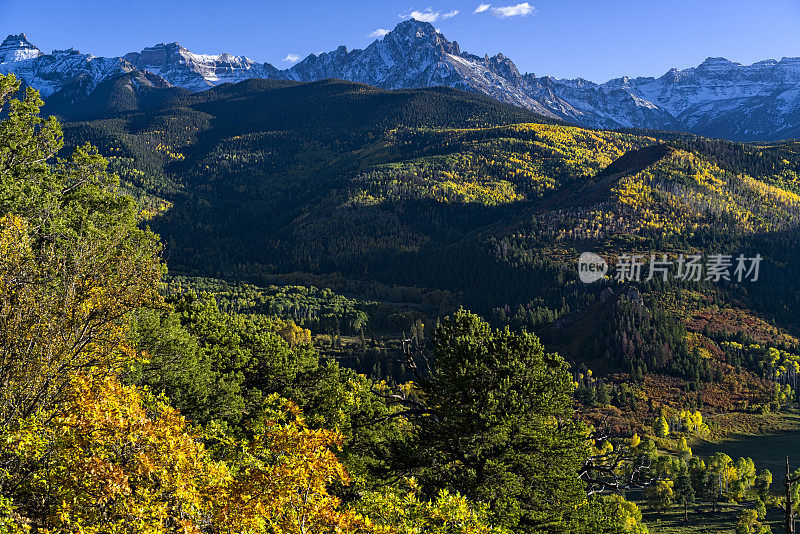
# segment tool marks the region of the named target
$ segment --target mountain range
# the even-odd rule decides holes
[[[8,36],[0,46],[0,73],[12,72],[49,99],[76,105],[108,80],[125,77],[127,91],[134,93],[151,88],[180,87],[196,93],[227,82],[234,83],[253,78],[313,81],[334,78],[390,89],[444,86],[489,96],[502,102],[522,107],[547,117],[599,129],[633,128],[686,131],[706,136],[748,141],[769,141],[800,136],[800,57],[763,61],[747,66],[721,58],[708,58],[697,67],[681,70],[673,69],[660,77],[618,78],[599,84],[579,78],[572,80],[520,73],[512,60],[502,54],[478,56],[461,50],[457,42],[449,40],[430,24],[412,19],[402,22],[382,38],[363,49],[349,50],[342,46],[331,52],[311,55],[284,71],[268,63],[258,63],[244,56],[195,54],[176,43],[160,44],[113,58],[97,57],[70,49],[44,54],[22,34]]]

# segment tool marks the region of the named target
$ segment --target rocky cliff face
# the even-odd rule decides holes
[[[280,77],[280,71],[268,63],[259,64],[243,56],[235,56],[225,53],[217,55],[206,55],[194,54],[176,43],[164,44],[163,43],[145,49],[140,52],[126,54],[123,58],[139,70],[148,71],[162,77],[172,85],[186,88],[193,91],[201,91],[222,83],[230,82],[234,83],[251,78],[271,78]]]
[[[47,97],[66,89],[77,98],[94,90],[102,81],[133,71],[144,71],[157,75],[170,84],[197,92],[222,83],[257,78],[308,81],[336,78],[392,89],[445,86],[482,94],[556,118],[595,128],[643,128],[681,130],[709,136],[743,140],[770,140],[790,137],[800,131],[800,58],[769,60],[746,66],[720,58],[709,58],[697,67],[683,70],[672,69],[661,77],[618,78],[599,85],[582,79],[566,80],[520,73],[512,61],[502,54],[482,57],[465,52],[429,24],[409,19],[397,25],[393,31],[362,50],[342,48],[318,55],[311,55],[289,69],[280,70],[267,63],[257,63],[243,56],[194,54],[176,43],[161,44],[117,58],[99,58],[69,50],[43,54],[22,35],[10,35],[0,46],[0,72],[13,72]]]
[[[26,84],[38,90],[45,99],[58,92],[65,91],[73,92],[77,95],[88,95],[103,81],[111,77],[133,71],[134,67],[121,58],[103,58],[81,53],[73,49],[55,50],[50,54],[44,54],[37,57],[0,64],[0,73],[13,73]]]
[[[25,33],[17,35],[9,35],[0,45],[0,64],[5,63],[36,58],[43,55],[41,51],[27,40]]]

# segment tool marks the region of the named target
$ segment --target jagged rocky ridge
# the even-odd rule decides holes
[[[325,54],[311,55],[287,70],[280,70],[268,63],[257,63],[243,56],[194,54],[176,43],[156,45],[118,58],[99,58],[70,49],[43,55],[23,34],[9,36],[0,46],[0,72],[14,72],[28,84],[40,90],[45,98],[60,93],[61,101],[73,101],[92,92],[103,81],[133,72],[153,73],[164,80],[164,84],[199,91],[224,83],[256,78],[308,81],[336,78],[392,89],[413,88],[442,85],[482,94],[556,118],[595,128],[645,128],[689,131],[703,135],[740,140],[774,140],[800,135],[800,57],[763,61],[746,66],[720,58],[709,58],[697,67],[681,70],[673,69],[660,77],[620,78],[599,84],[580,79],[566,80],[520,73],[512,61],[502,54],[481,57],[462,51],[457,43],[449,41],[430,24],[409,19],[364,49],[348,50],[343,46]],[[140,86],[131,83],[132,92]]]

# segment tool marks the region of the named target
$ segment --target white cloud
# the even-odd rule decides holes
[[[403,18],[412,18],[418,21],[432,23],[437,21],[440,16],[440,12],[431,10],[433,9],[429,7],[422,11],[413,10],[409,15]]]
[[[381,28],[378,28],[367,35],[367,37],[372,38],[378,38],[383,37],[389,33],[390,33],[390,30],[385,29]]]
[[[491,6],[491,4],[484,4],[482,3],[475,9],[473,13],[475,14],[480,13],[482,13],[488,10]]]
[[[505,18],[517,16],[527,16],[535,13],[535,9],[527,1],[519,4],[511,6],[497,7],[492,8],[492,12],[497,16],[501,18]]]
[[[461,12],[455,9],[445,13],[435,10],[431,7],[428,7],[423,10],[413,10],[406,14],[400,14],[397,16],[401,19],[413,19],[422,22],[433,23],[440,19],[444,20],[452,18],[459,14]]]
[[[289,53],[284,59],[283,57],[283,61],[293,63],[299,61],[301,58],[301,56],[297,54],[291,53]]]

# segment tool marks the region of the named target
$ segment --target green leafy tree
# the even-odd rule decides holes
[[[740,515],[736,527],[736,534],[770,534],[771,530],[769,526],[761,524],[758,520],[758,512],[754,509],[745,509]]]
[[[755,481],[754,488],[760,500],[766,502],[773,479],[772,473],[767,469],[763,469],[757,476]]]
[[[610,403],[611,399],[608,388],[602,380],[598,382],[596,388],[596,399],[597,403],[606,405]]]
[[[419,499],[420,492],[415,480],[407,479],[399,488],[385,487],[380,490],[363,492],[359,500],[353,503],[352,509],[369,518],[377,527],[378,532],[402,534],[415,534],[421,532],[433,534],[503,534],[507,532],[499,528],[489,526],[485,506],[471,503],[459,495],[450,493],[446,490],[441,490],[434,499],[427,501]]]
[[[202,299],[191,293],[168,299],[179,319],[179,325],[171,318],[160,318],[158,324],[140,321],[138,340],[158,358],[156,364],[157,373],[142,373],[142,382],[186,399],[186,404],[178,404],[183,411],[202,423],[215,419],[237,424],[270,394],[276,393],[289,398],[298,398],[303,378],[318,367],[318,356],[309,343],[289,344],[281,334],[286,332],[287,322],[262,315],[223,314],[213,299]],[[182,367],[170,367],[169,362],[181,363]],[[192,377],[194,371],[203,372],[202,376]]]
[[[45,219],[49,210],[56,207],[56,197],[60,192],[58,178],[53,175],[50,166],[51,160],[63,145],[63,137],[60,125],[55,118],[44,119],[40,117],[39,111],[43,103],[37,91],[27,87],[23,98],[16,98],[20,89],[20,83],[14,75],[0,76],[0,116],[5,116],[0,123],[0,212]]]
[[[670,432],[669,425],[665,417],[661,416],[657,421],[654,428],[657,437],[664,438],[668,436]]]
[[[158,238],[151,232],[138,228],[138,209],[132,199],[118,192],[118,178],[107,171],[107,161],[90,145],[78,147],[67,160],[56,160],[53,155],[62,147],[60,126],[53,118],[45,120],[38,116],[42,102],[35,91],[27,89],[22,99],[12,99],[20,84],[12,75],[0,78],[0,140],[0,213],[3,217],[0,265],[0,308],[7,311],[0,315],[2,362],[0,369],[0,420],[9,422],[47,408],[59,402],[71,371],[112,373],[130,364],[135,354],[126,340],[126,319],[134,310],[162,305],[157,289],[163,273]]]
[[[678,454],[682,460],[686,460],[692,456],[692,450],[689,446],[685,437],[681,436],[678,441],[677,450]]]
[[[647,534],[649,530],[642,520],[642,513],[636,504],[625,499],[621,496],[616,494],[594,495],[584,506],[588,510],[585,515],[585,522],[581,529],[582,532],[590,532],[594,534]]]
[[[706,466],[705,461],[697,457],[691,457],[687,463],[688,471],[692,485],[694,489],[696,496],[708,496],[709,492],[708,488],[710,483]]]
[[[767,511],[766,503],[762,499],[758,499],[755,505],[755,509],[757,513],[759,521],[761,521],[765,519]]]
[[[745,497],[747,493],[754,484],[756,479],[756,471],[754,463],[752,459],[739,457],[734,464],[735,472],[735,476],[731,482],[730,487],[730,498],[738,502],[742,501]]]
[[[674,482],[671,480],[658,480],[653,484],[645,488],[644,495],[650,507],[657,511],[659,513],[672,504],[674,496]]]
[[[128,335],[131,342],[145,357],[131,366],[123,375],[127,382],[148,387],[155,392],[165,394],[174,406],[179,407],[182,413],[199,423],[205,423],[203,406],[208,406],[212,395],[219,396],[221,392],[215,387],[214,372],[209,354],[199,346],[197,340],[181,323],[181,316],[171,310],[137,310],[132,316]]]

